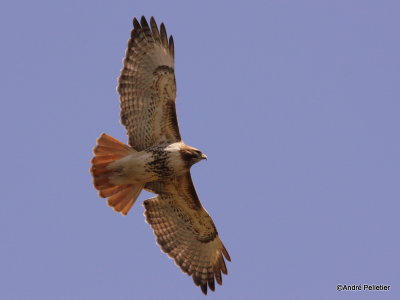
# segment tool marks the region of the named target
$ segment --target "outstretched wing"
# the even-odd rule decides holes
[[[126,128],[129,139],[129,143],[135,150],[140,151],[157,144],[176,142],[181,141],[175,108],[176,88],[174,69],[174,45],[172,35],[168,39],[164,24],[159,29],[153,17],[150,18],[150,27],[143,15],[140,22],[134,17],[133,22],[133,28],[126,52],[126,56],[123,62],[124,66],[119,77],[117,89],[120,95],[121,115],[121,122]]]
[[[207,212],[202,206],[197,195],[189,172],[168,183],[160,183],[152,188],[161,192],[158,196],[144,201],[145,213],[146,220],[152,227],[156,236],[158,243],[163,251],[170,257],[174,259],[176,263],[183,271],[192,277],[196,285],[201,287],[203,293],[207,294],[207,286],[214,291],[215,287],[215,279],[218,284],[222,284],[222,277],[221,272],[227,275],[227,269],[225,264],[224,257],[230,262],[230,256],[219,238],[216,228],[211,218]]]

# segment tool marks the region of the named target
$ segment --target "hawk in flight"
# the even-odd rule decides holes
[[[190,172],[191,166],[207,157],[199,150],[184,143],[180,135],[175,106],[176,88],[174,69],[174,44],[172,36],[168,37],[163,23],[159,28],[152,16],[149,24],[144,16],[139,21],[133,18],[133,27],[117,88],[120,95],[121,121],[126,128],[129,139],[129,146],[104,133],[98,138],[91,164],[91,171],[95,188],[99,191],[100,197],[107,198],[108,204],[116,211],[126,215],[143,189],[155,193],[156,197],[143,201],[145,219],[151,226],[161,248],[182,270],[193,278],[195,284],[206,294],[208,288],[215,291],[215,282],[222,284],[222,273],[227,274],[224,258],[230,261],[229,255],[219,237],[215,226],[211,218],[200,202],[193,184]]]

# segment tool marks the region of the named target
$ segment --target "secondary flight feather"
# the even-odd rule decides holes
[[[215,291],[215,282],[222,284],[222,273],[228,274],[224,259],[230,261],[230,257],[219,237],[213,221],[200,202],[191,178],[190,169],[192,165],[207,158],[201,151],[184,143],[180,135],[175,106],[176,94],[176,85],[174,71],[174,44],[172,36],[168,37],[164,24],[158,27],[154,18],[150,18],[150,26],[144,16],[139,21],[133,18],[133,27],[118,83],[118,91],[120,95],[121,119],[129,137],[129,146],[103,133],[97,141],[92,162],[91,171],[95,188],[99,191],[100,196],[107,199],[109,205],[116,211],[126,215],[143,189],[158,195],[143,202],[146,220],[153,229],[158,243],[163,251],[174,260],[181,270],[191,276],[195,284],[206,294],[208,288]]]

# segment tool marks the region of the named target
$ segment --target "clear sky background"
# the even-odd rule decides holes
[[[232,258],[228,266],[229,274],[207,299],[400,299],[399,227],[400,197],[400,22],[398,1],[153,1],[3,1],[0,5],[1,54],[0,59],[1,190],[0,229],[0,300],[141,299],[206,299],[188,276],[182,273],[159,249],[149,225],[144,222],[142,200],[151,197],[144,192],[127,217],[114,213],[92,187],[89,165],[96,139],[102,131],[126,142],[125,132],[119,121],[119,102],[115,88],[134,17],[154,15],[158,23],[166,22],[167,32],[175,38],[178,117],[184,142],[203,150],[210,159],[192,168],[195,184],[203,204],[210,213]],[[337,284],[391,284],[391,291],[336,291]]]

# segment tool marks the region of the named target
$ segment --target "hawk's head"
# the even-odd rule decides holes
[[[180,152],[183,160],[189,165],[187,166],[191,166],[196,163],[203,159],[207,159],[207,156],[204,154],[198,149],[185,145],[185,146],[181,148]]]

